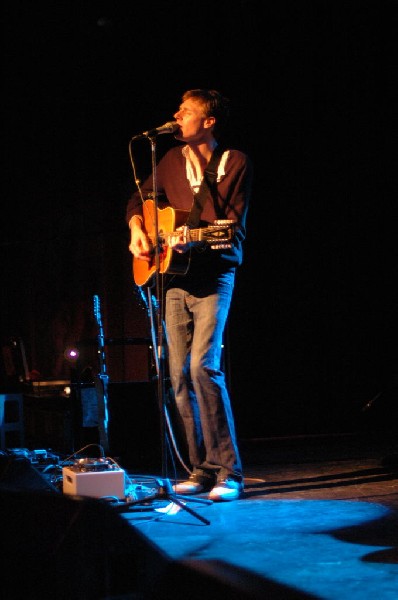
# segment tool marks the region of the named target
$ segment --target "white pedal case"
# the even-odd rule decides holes
[[[67,495],[101,498],[110,497],[115,497],[121,500],[125,500],[125,471],[121,469],[83,472],[69,467],[63,467],[62,471],[63,475],[63,493]]]

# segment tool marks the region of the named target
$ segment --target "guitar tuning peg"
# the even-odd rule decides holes
[[[219,243],[215,244],[212,244],[211,247],[213,249],[228,249],[232,247],[232,244],[221,243],[217,244]]]

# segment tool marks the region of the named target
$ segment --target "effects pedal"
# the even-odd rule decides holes
[[[63,493],[69,495],[102,498],[108,498],[113,497],[121,500],[125,500],[125,471],[105,459],[80,459],[72,465],[63,467],[62,471],[63,477]]]

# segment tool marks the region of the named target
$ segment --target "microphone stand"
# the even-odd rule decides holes
[[[176,494],[167,475],[167,452],[168,448],[166,426],[166,402],[165,379],[165,340],[163,324],[164,324],[164,313],[163,290],[161,285],[160,262],[160,243],[158,213],[157,172],[156,161],[156,137],[158,132],[154,131],[152,135],[147,136],[151,144],[152,175],[153,183],[153,197],[155,209],[155,220],[154,224],[155,240],[155,295],[158,307],[156,324],[157,334],[157,343],[154,343],[154,352],[157,352],[156,362],[157,368],[157,393],[160,417],[161,450],[162,468],[162,474],[161,478],[155,478],[159,487],[158,493],[144,500],[146,502],[151,499],[164,499],[169,500],[177,505],[204,523],[209,525],[210,521],[198,514],[185,504],[185,502],[195,502],[203,504],[212,504],[212,501],[207,499],[187,497]]]

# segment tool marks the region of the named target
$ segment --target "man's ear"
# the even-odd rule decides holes
[[[204,124],[205,128],[210,128],[215,126],[216,121],[215,117],[211,116],[210,117],[206,117]]]

